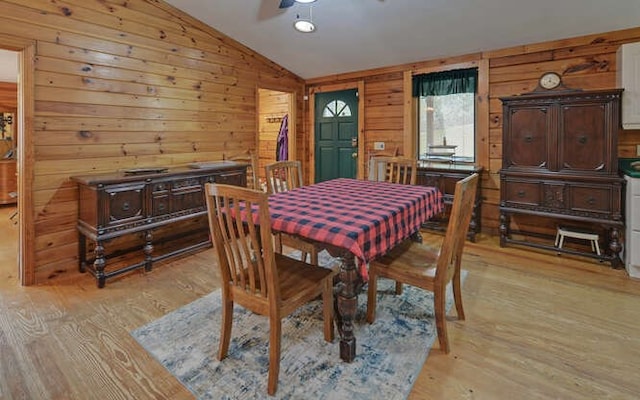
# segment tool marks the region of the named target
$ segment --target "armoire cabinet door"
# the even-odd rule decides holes
[[[505,123],[509,124],[505,132],[506,137],[503,138],[503,142],[509,148],[503,149],[504,159],[503,168],[544,169],[553,168],[549,161],[549,153],[550,141],[554,141],[554,134],[551,130],[551,124],[552,114],[549,106],[518,106],[511,108],[507,111],[510,115],[505,119]]]
[[[611,145],[611,129],[607,124],[607,104],[595,102],[582,104],[562,105],[560,109],[560,127],[558,135],[559,155],[559,171],[565,171],[599,173],[610,174],[612,166],[610,164],[612,150]]]

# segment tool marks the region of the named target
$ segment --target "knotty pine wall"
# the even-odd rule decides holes
[[[0,112],[15,112],[17,109],[17,84],[14,82],[0,82]]]
[[[521,46],[443,59],[430,59],[427,53],[421,62],[306,80],[308,92],[324,86],[336,86],[358,81],[364,82],[364,94],[359,98],[365,103],[364,130],[366,157],[373,151],[373,142],[384,141],[387,148],[398,146],[401,154],[405,154],[408,139],[404,128],[412,117],[411,106],[404,94],[412,87],[405,85],[404,75],[410,77],[411,73],[436,71],[474,64],[478,66],[480,84],[477,133],[478,137],[478,163],[485,168],[481,183],[484,200],[482,211],[482,227],[484,232],[498,235],[500,190],[499,173],[502,162],[502,104],[498,97],[516,95],[532,91],[537,85],[538,79],[543,72],[556,71],[562,75],[565,85],[586,90],[616,88],[616,50],[623,43],[640,41],[640,27],[631,29]],[[618,152],[620,157],[635,157],[635,145],[640,143],[640,130],[630,131],[620,130]],[[552,229],[552,224],[548,223],[543,229]],[[312,130],[312,125],[307,125],[308,130]]]
[[[303,80],[249,49],[159,0],[56,0],[0,0],[0,13],[3,17],[0,34],[35,43],[35,75],[33,136],[34,150],[26,162],[33,166],[33,226],[26,227],[33,233],[33,263],[27,266],[25,284],[39,283],[77,273],[77,240],[75,226],[77,207],[77,189],[69,180],[69,176],[144,166],[177,166],[196,161],[221,160],[229,155],[256,149],[257,115],[257,88],[262,86],[301,94],[295,97],[302,100]],[[292,123],[302,125],[302,112],[297,112],[300,118]]]

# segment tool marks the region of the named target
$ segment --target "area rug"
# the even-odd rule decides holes
[[[366,324],[366,292],[359,296],[354,331],[357,341],[357,355],[355,361],[347,363],[340,360],[338,334],[332,344],[323,340],[321,302],[314,301],[283,320],[280,375],[277,393],[272,398],[267,393],[269,319],[250,312],[239,306],[235,305],[231,344],[227,358],[222,361],[217,360],[221,311],[219,289],[132,332],[133,337],[199,399],[382,399],[406,399],[436,337],[432,293],[405,285],[402,296],[395,296],[393,282],[380,278],[378,286],[378,303],[376,319],[373,325]],[[447,309],[452,305],[451,288],[448,288]],[[326,256],[321,258],[321,263],[330,264]]]

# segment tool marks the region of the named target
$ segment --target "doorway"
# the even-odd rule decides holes
[[[18,250],[19,216],[17,212],[17,152],[18,96],[19,60],[20,53],[15,51],[0,49],[0,231],[4,239],[0,247],[0,260],[1,276],[6,277],[2,281],[3,285],[17,285],[19,276],[17,272],[18,266]]]
[[[258,132],[256,153],[258,157],[257,176],[259,182],[266,186],[264,167],[268,164],[286,159],[291,160],[297,160],[296,131],[295,92],[286,92],[265,88],[257,88],[257,111],[258,119],[257,124]],[[286,151],[282,151],[281,147],[284,142]],[[280,138],[280,146],[278,143]]]

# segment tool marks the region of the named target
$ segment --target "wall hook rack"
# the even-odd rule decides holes
[[[267,116],[266,118],[267,122],[272,123],[278,123],[282,121],[283,119],[283,117],[277,116]]]

